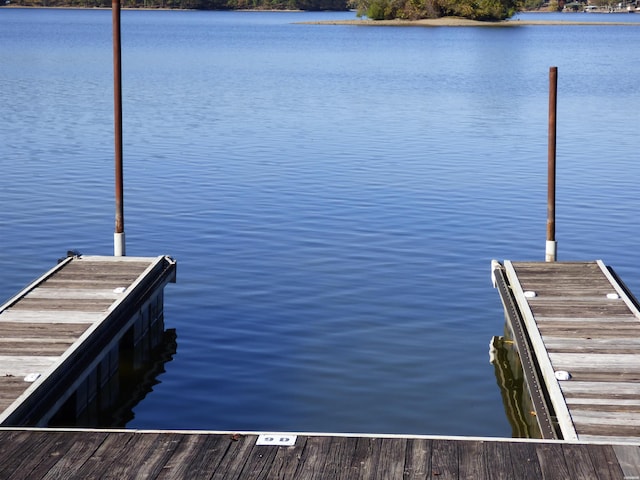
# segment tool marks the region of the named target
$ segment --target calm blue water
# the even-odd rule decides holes
[[[511,433],[488,354],[488,339],[503,332],[504,317],[498,293],[490,287],[490,259],[543,260],[546,220],[548,68],[559,67],[557,234],[560,260],[602,260],[615,267],[632,290],[640,293],[640,252],[638,248],[640,79],[640,28],[611,26],[538,26],[513,29],[459,28],[372,28],[302,25],[298,21],[355,17],[353,13],[299,13],[126,11],[122,12],[125,169],[125,225],[128,255],[170,254],[178,260],[178,283],[166,287],[165,322],[177,331],[179,350],[151,394],[137,406],[129,427],[369,432],[507,436]],[[111,17],[110,11],[0,9],[0,272],[0,298],[7,298],[50,267],[71,247],[87,254],[112,254],[113,222],[113,175]]]

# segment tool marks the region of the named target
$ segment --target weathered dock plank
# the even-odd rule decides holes
[[[537,455],[542,475],[542,478],[571,478],[562,447],[560,444],[541,444],[536,450]]]
[[[469,479],[482,478],[487,476],[488,472],[487,468],[491,468],[491,478],[500,479],[507,479],[512,469],[510,454],[508,449],[498,454],[497,450],[505,447],[495,443],[477,442],[462,442],[457,445],[457,449],[461,462],[459,465],[459,478]],[[495,464],[488,466],[486,463],[487,458],[493,458],[498,460]]]
[[[306,447],[306,437],[299,437],[296,443],[296,448],[279,448],[272,464],[265,478],[277,480],[292,480],[296,478],[295,474],[300,463],[301,457],[299,452]],[[342,471],[343,473],[341,478],[347,478],[350,471],[350,465],[342,464]]]
[[[614,445],[613,449],[626,479],[640,478],[640,449],[638,446],[622,445]]]
[[[361,479],[407,480],[474,479],[562,480],[571,479],[620,480],[637,475],[640,458],[640,447],[636,445],[616,445],[497,439],[475,439],[390,435],[298,434],[294,446],[256,445],[259,433],[201,432],[38,430],[22,431],[0,430],[0,477],[35,480],[59,478],[76,479],[98,478],[136,479],[140,478],[161,479],[205,478],[244,479],[303,479],[308,480]]]
[[[59,324],[70,323],[83,324],[87,328],[87,326],[100,320],[104,317],[104,312],[68,311],[42,310],[16,310],[12,309],[3,311],[0,320],[0,324],[5,323],[17,324],[18,323],[26,323],[32,328],[37,328],[39,324],[52,325],[58,326]],[[6,329],[18,326],[16,325],[2,325]]]
[[[431,468],[431,440],[418,438],[408,441],[405,459],[404,480],[422,480],[427,478],[430,476]]]
[[[105,357],[110,357],[127,329],[140,324],[139,330],[149,329],[162,315],[162,289],[166,283],[175,280],[175,261],[165,256],[151,258],[79,256],[66,259],[0,306],[0,425],[43,425],[78,388],[83,387],[85,404],[94,396],[98,377],[105,383],[105,379],[114,373],[112,360],[102,362]]]
[[[367,437],[358,438],[354,455],[350,463],[350,477],[356,479],[361,479],[372,478],[375,474],[375,460],[376,460],[380,450],[380,443],[375,438]]]
[[[500,292],[504,305],[517,305],[517,312],[506,312],[510,321],[522,324],[531,347],[530,359],[524,360],[533,363],[540,372],[550,404],[565,439],[609,439],[636,441],[640,439],[640,424],[637,419],[640,412],[640,316],[637,302],[611,269],[600,261],[588,262],[505,262],[503,266],[497,266],[505,275],[493,275],[501,282],[506,282],[506,288],[502,287]],[[562,372],[569,372],[570,378],[564,380]]]
[[[543,478],[538,459],[535,443],[522,443],[513,443],[509,445],[509,451],[511,458],[511,463],[513,470],[514,476],[513,478],[521,479],[536,478]]]

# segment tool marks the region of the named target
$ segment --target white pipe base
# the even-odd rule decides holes
[[[545,256],[545,261],[548,262],[555,262],[557,257],[557,241],[548,240],[546,241]]]
[[[125,233],[123,232],[121,233],[114,233],[114,256],[126,256],[125,247]]]

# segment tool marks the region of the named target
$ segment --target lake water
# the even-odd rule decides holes
[[[489,339],[503,332],[504,318],[499,295],[490,285],[490,259],[543,260],[546,223],[548,67],[559,67],[557,236],[559,260],[603,260],[616,269],[634,293],[640,292],[640,251],[638,247],[640,103],[640,28],[636,26],[537,26],[513,28],[409,28],[300,25],[300,21],[354,18],[354,13],[122,11],[125,186],[125,223],[128,256],[172,255],[178,262],[178,283],[165,289],[165,323],[177,331],[177,351],[149,395],[135,407],[131,428],[321,431],[511,436],[488,351]],[[114,224],[111,11],[0,9],[0,272],[0,299],[8,298],[53,265],[70,248],[86,254],[111,255]],[[640,21],[640,15],[587,15],[581,18]]]

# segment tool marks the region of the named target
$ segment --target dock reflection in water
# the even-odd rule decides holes
[[[494,366],[496,379],[502,398],[506,416],[512,428],[512,438],[542,438],[528,387],[524,377],[523,369],[519,354],[508,325],[505,323],[505,335],[500,337],[493,336],[490,343],[490,361]]]
[[[165,365],[172,360],[177,351],[177,334],[175,329],[164,329],[164,319],[160,319],[136,341],[134,341],[135,326],[126,332],[119,344],[116,358],[110,359],[112,373],[102,386],[90,381],[81,385],[49,422],[49,427],[76,427],[125,428],[127,423],[134,418],[133,409],[153,390],[153,386],[159,383],[158,377],[165,372]],[[97,378],[97,372],[89,377]]]

